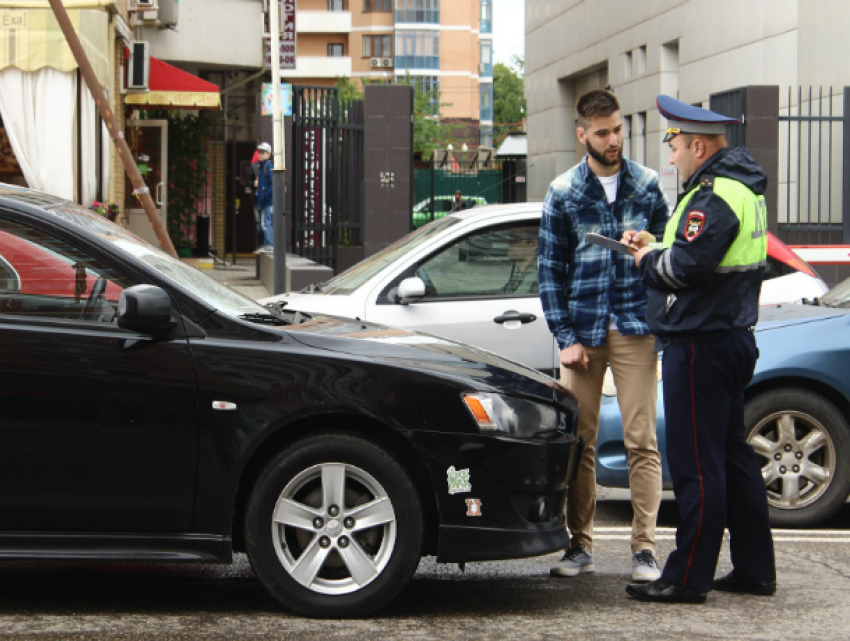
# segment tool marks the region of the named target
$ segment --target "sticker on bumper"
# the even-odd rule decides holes
[[[448,492],[451,495],[462,493],[471,492],[471,477],[469,469],[456,470],[454,466],[452,466],[447,470]]]
[[[482,503],[480,499],[472,498],[465,499],[467,507],[467,511],[466,515],[473,517],[478,517],[482,516]]]

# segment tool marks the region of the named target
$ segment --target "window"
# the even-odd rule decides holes
[[[366,58],[376,57],[381,58],[392,58],[392,35],[365,35],[363,38],[363,57]]]
[[[344,0],[328,0],[328,11],[344,11]]]
[[[364,5],[363,12],[379,11],[383,11],[388,12],[392,10],[392,0],[364,0]]]
[[[469,235],[421,264],[414,274],[426,283],[426,299],[482,297],[538,296],[537,255],[539,226],[535,223],[509,227],[492,228]]]
[[[407,23],[429,23],[440,24],[440,0],[395,0],[395,18],[396,22]]]
[[[493,73],[492,62],[492,41],[482,41],[480,47],[480,64],[479,75],[487,77],[492,77]]]
[[[327,47],[328,57],[344,57],[344,44],[340,43],[329,43]]]
[[[120,294],[131,283],[96,259],[50,234],[0,219],[0,315],[16,315],[37,318],[108,323],[114,323]]]
[[[440,48],[440,35],[439,31],[423,30],[398,30],[396,34],[395,51],[396,58],[395,67],[399,69],[440,69],[440,64],[439,52]]]
[[[480,32],[483,33],[492,33],[492,0],[481,0]]]

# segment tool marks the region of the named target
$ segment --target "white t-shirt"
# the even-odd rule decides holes
[[[600,176],[598,177],[605,191],[607,199],[609,204],[613,203],[616,199],[617,190],[620,172],[619,172],[611,176]]]
[[[609,204],[613,203],[616,199],[617,190],[620,172],[618,172],[611,176],[598,176],[599,179],[605,191],[607,199]],[[613,318],[609,318],[609,331],[617,331],[617,326]]]

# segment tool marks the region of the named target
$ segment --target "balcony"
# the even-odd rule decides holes
[[[347,11],[296,11],[296,29],[298,33],[350,33],[352,28],[352,22],[351,13]]]
[[[351,57],[303,56],[299,55],[296,59],[296,69],[281,69],[281,76],[289,79],[312,78],[335,78],[341,76],[351,77],[352,71],[352,61]]]

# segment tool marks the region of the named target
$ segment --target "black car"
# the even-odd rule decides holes
[[[5,186],[0,187],[0,533],[0,558],[11,559],[230,562],[234,552],[245,551],[261,583],[289,609],[312,616],[363,616],[389,602],[409,580],[422,555],[435,555],[440,563],[530,557],[562,549],[568,544],[563,515],[565,487],[580,453],[574,399],[551,379],[501,357],[441,338],[349,319],[286,313],[259,305],[84,208],[37,192]]]

